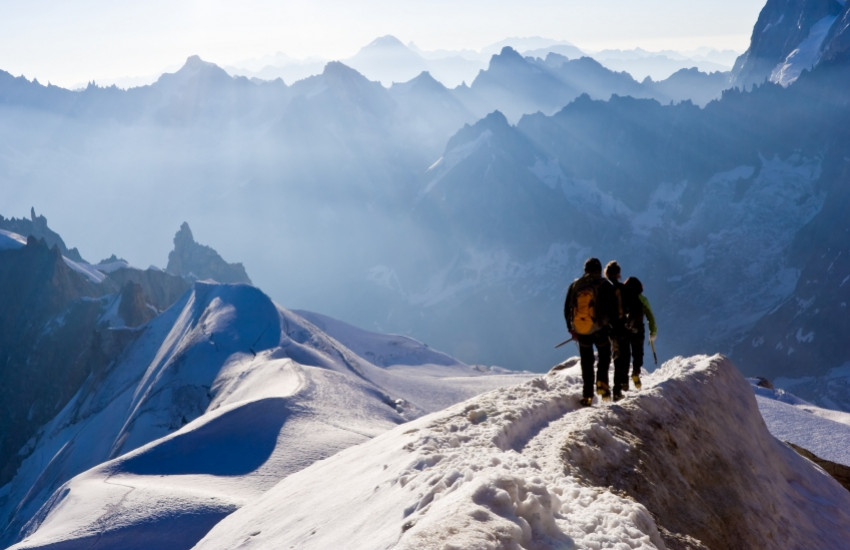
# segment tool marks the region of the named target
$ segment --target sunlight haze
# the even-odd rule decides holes
[[[571,43],[589,52],[607,48],[687,51],[703,47],[744,51],[764,0],[724,0],[712,3],[676,0],[650,0],[639,3],[614,0],[580,1],[531,0],[525,3],[472,1],[393,1],[389,0],[288,2],[253,0],[244,2],[151,0],[144,3],[107,2],[103,0],[82,0],[72,3],[47,0],[5,2],[0,27],[0,71],[65,87],[77,87],[93,81],[103,85],[127,77],[152,80],[162,73],[176,70],[192,54],[220,65],[243,63],[280,53],[293,58],[346,59],[379,36],[392,35],[423,50],[478,50],[510,37],[541,37]]]

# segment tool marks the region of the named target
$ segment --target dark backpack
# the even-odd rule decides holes
[[[621,286],[624,321],[624,327],[627,331],[635,334],[640,332],[644,324],[644,316],[643,305],[640,299],[639,287],[631,284],[625,284]]]

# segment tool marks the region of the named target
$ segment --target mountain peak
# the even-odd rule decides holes
[[[362,77],[362,75],[357,71],[344,63],[340,61],[331,61],[326,64],[322,74],[323,76],[341,78],[351,78]]]
[[[200,67],[206,65],[213,65],[210,63],[206,62],[201,59],[199,55],[195,55],[189,56],[184,64],[184,68],[196,67]]]
[[[364,48],[370,49],[377,48],[383,49],[392,48],[401,48],[408,49],[399,39],[392,35],[385,35],[375,39]]]
[[[510,131],[511,127],[505,115],[496,109],[482,119],[471,125],[467,124],[452,137],[448,142],[446,146],[446,151],[450,151],[463,145],[475,142],[483,135],[488,132],[498,135]]]
[[[802,2],[788,2],[784,0],[768,0],[760,13],[753,31],[749,48],[736,61],[732,71],[733,84],[744,88],[762,83],[767,80],[786,85],[794,81],[802,71],[810,69],[818,64],[824,52],[835,50],[829,47],[835,39],[841,41],[841,32],[834,32],[833,25],[847,14],[848,6],[836,0],[810,0]]]
[[[503,64],[510,63],[523,62],[524,59],[520,53],[511,46],[504,46],[499,54],[493,56],[491,60],[491,68],[494,63],[499,63]]]
[[[191,55],[186,61],[182,67],[174,73],[167,73],[162,75],[157,82],[175,82],[179,83],[187,81],[201,79],[211,81],[217,81],[224,82],[232,80],[230,76],[224,69],[213,63],[205,61],[198,55]]]
[[[188,223],[184,222],[174,237],[174,249],[169,255],[166,271],[172,274],[196,280],[210,279],[225,283],[243,283],[252,284],[241,263],[230,264],[224,261],[218,253],[210,247],[196,243]]]

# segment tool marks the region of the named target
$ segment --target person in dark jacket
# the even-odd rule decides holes
[[[623,391],[629,390],[630,345],[629,336],[626,327],[626,313],[627,299],[625,285],[620,281],[621,269],[617,261],[610,261],[605,268],[605,276],[612,285],[614,290],[616,307],[616,314],[612,320],[610,335],[614,370],[613,391],[613,401],[620,401],[623,397]]]
[[[641,382],[640,375],[643,364],[645,333],[644,317],[647,321],[649,326],[649,340],[652,345],[657,337],[657,328],[656,321],[648,300],[643,294],[643,285],[637,277],[628,277],[624,283],[627,300],[626,306],[627,312],[627,317],[625,325],[627,341],[632,363],[632,380],[637,389],[641,389]]]
[[[584,264],[584,274],[572,282],[568,290],[564,306],[564,314],[568,330],[573,338],[578,341],[583,382],[581,405],[587,406],[592,403],[594,387],[594,374],[598,392],[604,400],[610,399],[610,389],[608,375],[611,359],[610,324],[616,315],[616,307],[613,287],[608,280],[603,278],[601,262],[596,258],[589,258]],[[598,363],[594,372],[594,345],[598,354]]]

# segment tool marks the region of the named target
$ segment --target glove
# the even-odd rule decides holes
[[[651,343],[654,343],[657,337],[657,334],[653,334],[651,335],[650,335],[649,339]]]
[[[569,333],[574,340],[578,341],[578,333],[573,330],[568,330]]]

